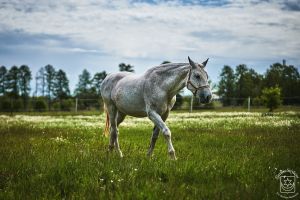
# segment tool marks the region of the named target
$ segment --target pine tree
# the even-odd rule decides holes
[[[64,71],[60,69],[61,70],[58,70],[55,76],[54,85],[54,89],[53,94],[54,92],[54,97],[55,97],[61,100],[70,96],[69,83],[69,81],[67,77],[65,72]]]
[[[7,84],[7,90],[9,94],[10,97],[14,98],[18,98],[19,96],[19,80],[18,82],[19,75],[19,68],[16,66],[12,66],[8,72],[6,76]]]
[[[7,78],[7,70],[5,66],[1,66],[0,69],[0,95],[3,95],[1,96],[5,95],[6,91],[7,83],[6,76]]]
[[[63,109],[63,99],[65,99],[69,97],[70,95],[69,85],[69,81],[67,77],[65,72],[64,71],[60,69],[61,70],[58,70],[55,76],[54,85],[54,92],[53,90],[54,97],[59,99],[60,105],[60,109]]]
[[[51,98],[53,95],[54,88],[54,84],[55,74],[56,74],[55,70],[53,66],[48,64],[48,65],[45,66],[45,77],[46,87],[46,91],[48,99],[48,109],[51,110]]]
[[[281,89],[281,93],[283,97],[289,97],[300,96],[300,77],[298,69],[291,65],[287,65],[278,63],[274,63],[276,64],[271,65],[269,69],[267,71],[265,75],[264,84],[265,87],[272,87],[279,86]],[[295,98],[287,98],[283,100],[284,105],[285,104],[298,104],[300,103],[299,99]]]
[[[121,63],[119,65],[119,71],[120,71],[134,72],[134,70],[133,67],[135,67],[129,64]]]
[[[99,73],[97,73],[95,74],[92,80],[92,84],[95,89],[98,96],[102,95],[101,94],[100,88],[103,81],[107,75],[108,74],[104,71],[103,71]]]
[[[233,69],[229,66],[225,65],[223,68],[221,73],[220,76],[221,79],[218,85],[218,95],[220,95],[223,99],[223,103],[226,107],[226,105],[230,105],[232,102],[232,98],[234,97],[235,87],[235,78]]]
[[[85,68],[80,76],[79,74],[79,81],[75,90],[75,95],[78,96],[86,96],[88,94],[91,87],[91,76],[89,72],[88,72]]]
[[[19,69],[19,86],[21,97],[22,95],[23,102],[25,109],[27,109],[29,93],[30,93],[30,82],[32,78],[30,69],[29,68],[27,65],[22,65]]]

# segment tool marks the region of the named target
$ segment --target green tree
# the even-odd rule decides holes
[[[79,75],[79,81],[75,90],[75,95],[78,96],[85,96],[90,92],[91,84],[91,75],[85,68],[82,73],[82,74]]]
[[[250,97],[254,98],[260,95],[263,81],[263,76],[258,74],[255,70],[252,69],[243,64],[236,66],[235,80],[236,78],[236,89],[235,93],[238,98],[237,102],[238,102],[239,106],[243,104],[246,98]]]
[[[7,82],[6,84],[7,80],[6,82],[7,74],[7,70],[5,66],[1,66],[0,69],[0,95],[2,95],[3,96],[6,92]]]
[[[27,110],[28,104],[28,100],[30,92],[30,82],[32,78],[30,69],[29,68],[27,65],[22,65],[19,69],[19,84],[21,96],[23,100],[23,104],[26,110]]]
[[[255,98],[256,97],[260,96],[261,94],[262,89],[263,85],[263,75],[259,74],[253,69],[249,69],[249,70],[246,74],[246,80],[248,80],[248,84],[246,84],[247,86],[248,96]]]
[[[102,95],[101,94],[100,88],[103,81],[107,75],[108,74],[104,71],[98,73],[96,73],[93,78],[92,80],[92,84],[95,89],[98,96]]]
[[[300,95],[300,76],[298,70],[298,69],[291,65],[287,66],[279,63],[274,63],[274,64],[270,66],[265,75],[264,84],[265,87],[275,87],[277,84],[282,90],[282,96],[285,97],[289,97],[284,99],[283,103],[286,104],[300,104],[299,99],[291,97],[299,97]]]
[[[96,99],[98,98],[98,96],[96,92],[96,88],[94,87],[92,87],[92,82],[90,73],[89,73],[85,68],[80,76],[79,74],[79,81],[75,90],[75,95],[78,99],[79,97],[78,105],[79,109],[89,109],[93,107],[99,107],[99,103]]]
[[[119,71],[120,71],[134,72],[134,69],[133,68],[135,67],[129,64],[121,63],[119,65]]]
[[[60,107],[62,110],[63,103],[63,99],[65,99],[69,97],[70,96],[69,81],[67,77],[65,72],[63,70],[59,69],[55,75],[54,85],[54,89],[53,92],[54,97],[59,99]]]
[[[165,64],[172,63],[170,61],[164,61],[160,64]]]
[[[19,96],[19,80],[18,82],[19,74],[19,68],[16,66],[12,66],[8,72],[6,77],[7,83],[7,90],[10,97],[14,98],[18,98]]]
[[[45,97],[37,97],[33,103],[33,107],[35,111],[40,111],[38,112],[46,111],[47,107],[47,103],[46,102]]]
[[[284,68],[285,68],[282,64],[278,63],[274,63],[274,64],[270,66],[270,67],[267,71],[265,75],[265,84],[264,82],[265,87],[275,87],[277,85],[282,86],[284,81]]]
[[[248,71],[248,67],[246,65],[242,64],[241,64],[237,66],[235,71],[236,71],[235,75],[236,83],[236,90],[235,92],[237,99],[238,97],[237,102],[240,106],[242,104],[244,100],[243,99],[248,97],[248,87],[246,90],[247,84],[246,74]]]
[[[229,66],[225,65],[222,70],[221,74],[220,75],[220,79],[221,79],[218,85],[218,90],[217,92],[219,96],[223,99],[223,105],[227,106],[233,104],[232,99],[235,95],[235,77],[233,69]]]
[[[48,64],[48,65],[45,66],[45,72],[44,70],[45,75],[46,89],[46,91],[48,99],[48,109],[51,110],[51,97],[53,96],[54,88],[54,82],[56,73],[54,68],[53,66]]]
[[[280,98],[281,94],[281,90],[280,88],[276,86],[277,87],[272,87],[263,89],[261,98],[263,102],[266,106],[268,109],[269,107],[269,112],[273,112],[274,109],[278,108],[281,103],[281,99]]]

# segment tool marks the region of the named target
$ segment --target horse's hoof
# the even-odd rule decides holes
[[[152,151],[149,150],[147,153],[147,157],[151,158],[152,154]]]
[[[172,159],[170,160],[172,160],[176,161],[177,159],[177,157],[175,156],[170,158]]]
[[[108,148],[108,149],[109,152],[113,151],[114,147],[114,146],[109,145]]]
[[[177,158],[174,151],[170,151],[169,154],[169,155],[172,161],[173,160],[177,160]]]

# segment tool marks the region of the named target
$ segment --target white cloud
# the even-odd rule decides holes
[[[300,32],[300,12],[291,11],[283,9],[282,1],[257,3],[241,1],[235,1],[223,6],[182,5],[178,2],[168,3],[160,2],[156,4],[140,3],[129,3],[125,1],[114,1],[112,2],[92,0],[88,2],[79,0],[67,1],[36,1],[32,0],[20,1],[15,1],[0,5],[0,31],[13,30],[18,29],[30,34],[42,34],[59,35],[70,38],[73,43],[72,47],[63,47],[59,41],[56,45],[55,41],[49,41],[49,47],[56,49],[64,49],[77,52],[104,53],[112,56],[128,58],[166,58],[170,59],[186,57],[187,55],[202,56],[212,56],[245,59],[243,58],[268,59],[276,57],[282,58],[286,57],[297,58],[300,54],[300,42],[299,38]]]

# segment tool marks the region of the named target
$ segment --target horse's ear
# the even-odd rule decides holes
[[[188,57],[189,63],[192,67],[193,68],[197,68],[196,63],[195,65],[194,61],[191,60],[189,56]]]
[[[203,69],[206,65],[209,59],[208,57],[207,60],[202,63],[203,67]]]

